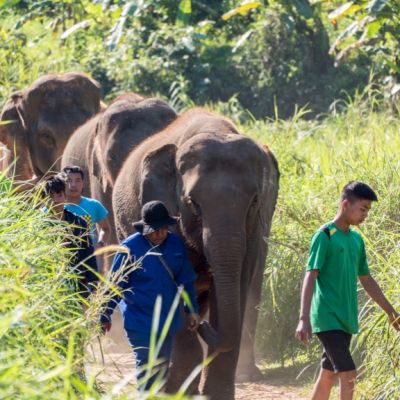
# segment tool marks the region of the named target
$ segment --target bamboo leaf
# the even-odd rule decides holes
[[[261,6],[263,4],[259,1],[250,1],[248,2],[242,3],[241,5],[233,9],[222,15],[222,19],[226,21],[227,20],[238,14],[244,14]]]

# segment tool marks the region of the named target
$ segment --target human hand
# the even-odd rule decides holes
[[[296,329],[295,336],[295,337],[305,345],[308,345],[309,340],[310,340],[312,335],[311,330],[311,326],[309,318],[301,318]]]
[[[190,318],[189,327],[188,325],[188,330],[192,331],[196,331],[199,325],[200,321],[200,316],[196,313],[191,313],[189,317]]]
[[[104,322],[102,323],[101,324],[101,329],[103,334],[104,334],[109,331],[110,331],[112,325],[111,322]]]
[[[102,240],[100,240],[96,243],[95,248],[96,250],[101,248],[105,246],[105,242]]]
[[[396,331],[400,331],[400,315],[396,311],[392,311],[394,312],[388,314],[388,316],[390,323],[392,326]]]

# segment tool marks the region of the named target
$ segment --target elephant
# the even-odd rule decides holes
[[[217,333],[217,343],[214,348],[208,347],[207,355],[216,354],[212,362],[203,369],[200,387],[200,392],[215,400],[234,399],[235,372],[238,360],[242,328],[245,323],[247,331],[254,334],[257,314],[255,307],[259,302],[267,249],[266,239],[269,235],[278,194],[279,172],[277,160],[268,148],[259,145],[251,139],[239,133],[231,121],[200,108],[194,108],[184,113],[165,129],[144,141],[130,153],[122,168],[114,185],[113,196],[114,216],[118,238],[122,239],[133,233],[132,222],[140,219],[142,206],[148,201],[157,200],[163,201],[172,215],[179,215],[180,221],[176,230],[185,242],[197,275],[196,289],[202,316],[208,310],[211,324]],[[201,363],[203,354],[200,342],[197,334],[182,330],[175,339],[170,375],[167,384],[167,391],[174,392],[194,368]],[[244,341],[251,345],[248,365],[254,363],[252,335],[244,334]],[[195,381],[190,390],[196,393],[199,382]]]
[[[154,98],[147,98],[135,93],[125,93],[116,98],[110,105],[78,129],[71,137],[64,151],[61,163],[62,168],[68,165],[79,165],[85,173],[85,187],[83,195],[98,199],[110,212],[111,235],[110,240],[112,244],[116,242],[111,200],[114,183],[123,163],[131,150],[146,138],[163,129],[176,118],[177,114],[168,104],[161,100]]]
[[[52,169],[59,169],[61,157],[68,140],[77,127],[81,125],[98,112],[100,105],[100,86],[96,81],[81,73],[70,72],[58,75],[46,75],[38,79],[27,89],[14,93],[4,106],[0,116],[0,121],[6,122],[0,125],[0,141],[8,150],[4,166],[11,166],[16,155],[15,165],[10,169],[9,174],[13,173],[16,179],[28,181],[35,177],[40,178]]]

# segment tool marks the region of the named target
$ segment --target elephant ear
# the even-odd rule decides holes
[[[100,116],[95,127],[93,138],[92,146],[89,146],[90,156],[90,165],[91,173],[97,178],[100,183],[103,192],[105,193],[109,190],[112,190],[114,183],[109,172],[108,173],[106,162],[108,161],[104,159],[104,150],[102,150],[101,139],[99,132],[103,129],[102,126],[102,116]]]
[[[13,172],[15,177],[20,180],[29,180],[34,175],[27,137],[27,128],[22,106],[23,94],[20,92],[15,92],[4,106],[0,116],[0,140],[10,152],[10,156],[8,157],[7,164],[15,162]],[[12,165],[6,165],[9,167]]]
[[[271,228],[271,223],[277,200],[279,187],[279,180],[280,174],[277,160],[267,145],[263,145],[262,147],[264,159],[262,175],[262,184],[261,195],[264,200],[264,207],[260,211],[260,216],[263,223],[264,233],[268,236]]]
[[[175,164],[176,146],[173,144],[167,144],[147,154],[142,163],[141,185],[139,198],[142,205],[152,200],[159,200],[164,202],[170,213],[176,215],[178,211],[176,196],[176,168]]]

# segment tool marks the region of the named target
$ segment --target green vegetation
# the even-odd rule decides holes
[[[396,14],[396,2],[374,1],[381,5],[370,10],[365,3],[336,14],[336,19],[329,20],[328,13],[336,10],[340,3],[336,1],[274,0],[255,2],[259,6],[234,8],[239,4],[236,0],[213,1],[194,0],[110,1],[46,1],[2,0],[0,4],[0,99],[5,99],[11,91],[23,88],[43,73],[76,70],[86,72],[101,82],[105,99],[112,99],[119,93],[132,90],[147,95],[159,95],[168,99],[178,110],[193,103],[203,104],[209,101],[226,101],[235,95],[241,105],[257,117],[274,116],[277,108],[283,119],[294,114],[296,106],[307,106],[311,110],[310,117],[327,111],[334,100],[343,99],[346,92],[352,96],[368,83],[371,68],[376,72],[376,83],[382,83],[387,76],[391,77],[390,85],[385,81],[391,93],[397,91],[395,87],[399,65],[397,56],[399,19],[389,17]],[[354,52],[345,51],[346,57],[340,55],[340,65],[335,68],[333,54],[347,48],[364,28],[361,22],[368,16],[368,46],[354,45]],[[356,21],[358,29],[346,30],[347,25]]]
[[[116,390],[113,396],[102,393],[102,389],[96,383],[96,377],[86,373],[84,363],[87,355],[85,350],[88,344],[94,341],[99,333],[99,312],[102,300],[108,300],[104,294],[106,287],[101,286],[98,294],[93,296],[85,312],[75,290],[75,272],[68,266],[72,253],[64,244],[69,235],[63,223],[55,221],[51,216],[40,210],[43,201],[39,193],[30,193],[18,194],[13,192],[11,182],[0,174],[0,274],[1,278],[0,325],[0,356],[1,360],[0,375],[0,398],[37,399],[73,399],[88,398],[95,399],[128,398],[134,394],[135,387],[127,388],[128,382],[123,385],[115,381]],[[179,301],[177,295],[159,342],[155,335],[159,318],[161,298],[157,301],[152,338],[152,351],[145,378],[152,375],[157,368],[157,359],[160,347]],[[157,396],[161,381],[156,381],[149,394],[140,398],[185,399],[184,391],[201,369],[200,367],[193,372],[176,396]],[[136,265],[123,268],[123,272],[113,278],[112,283],[125,278],[126,273]],[[124,388],[124,395],[119,394],[120,390]]]
[[[313,0],[272,0],[256,2],[250,7],[233,0],[80,1],[0,0],[0,103],[4,102],[12,91],[26,87],[42,74],[75,70],[83,71],[100,81],[106,101],[128,90],[164,97],[179,111],[194,104],[204,104],[233,119],[247,135],[269,145],[278,158],[281,172],[280,193],[269,246],[270,252],[266,267],[257,343],[258,353],[267,360],[316,368],[320,350],[315,340],[306,350],[292,336],[297,323],[301,280],[312,233],[335,215],[340,188],[351,179],[361,179],[373,185],[380,198],[361,229],[366,241],[372,271],[396,307],[400,309],[399,269],[400,201],[399,179],[400,163],[400,122],[395,114],[400,66],[399,48],[400,28],[398,0],[317,1]],[[68,283],[67,265],[69,253],[62,245],[64,232],[60,226],[50,225],[38,209],[38,196],[12,193],[9,183],[2,178],[0,182],[0,272],[1,276],[0,341],[0,397],[29,398],[101,398],[93,377],[83,379],[82,346],[91,339],[98,305],[93,304],[85,317]],[[383,314],[361,294],[362,332],[355,344],[361,363],[362,383],[359,388],[360,399],[400,398],[400,336],[391,330]],[[391,98],[390,108],[384,97]]]
[[[307,359],[312,368],[317,368],[317,360],[320,355],[317,340],[306,350],[293,338],[298,319],[300,290],[311,237],[314,231],[334,217],[337,209],[340,190],[349,180],[358,179],[369,183],[378,192],[379,202],[374,205],[369,217],[360,228],[365,239],[371,270],[396,308],[400,309],[399,267],[400,263],[399,241],[400,237],[400,194],[399,190],[400,152],[399,120],[384,108],[379,111],[378,94],[371,91],[364,96],[358,96],[354,102],[347,103],[344,113],[333,112],[321,122],[303,120],[296,118],[287,121],[263,122],[255,121],[250,124],[242,126],[242,130],[263,143],[268,143],[278,158],[281,172],[280,191],[277,208],[274,218],[270,249],[265,272],[264,293],[258,328],[258,351],[270,360],[284,361],[289,359],[303,361]],[[360,398],[371,399],[400,398],[400,336],[390,327],[384,314],[361,293],[360,311],[362,332],[357,339],[357,346],[363,365],[360,371],[364,380],[360,390]]]
[[[88,340],[90,321],[82,312],[82,307],[73,293],[73,273],[66,268],[70,257],[69,250],[62,244],[65,240],[65,229],[59,224],[50,223],[50,219],[38,209],[41,201],[39,195],[12,194],[8,180],[1,176],[0,185],[0,261],[1,290],[0,313],[0,353],[1,357],[0,380],[0,398],[44,399],[76,398],[78,391],[88,397],[94,393],[94,380],[83,382],[83,344]]]

